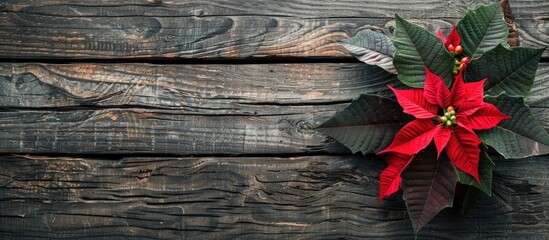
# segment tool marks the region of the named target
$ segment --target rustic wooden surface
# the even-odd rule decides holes
[[[403,5],[400,0],[382,0],[368,1],[358,0],[336,1],[299,0],[277,1],[262,0],[256,1],[239,0],[235,1],[170,1],[160,0],[88,1],[31,0],[21,1],[6,1],[0,5],[0,55],[9,58],[38,59],[48,58],[129,59],[189,58],[216,59],[262,57],[351,57],[343,48],[337,45],[336,41],[350,37],[359,30],[368,29],[383,30],[389,34],[394,24],[393,18],[396,11],[406,18],[415,18],[417,22],[434,31],[440,25],[445,31],[456,21],[463,16],[472,1],[408,1]],[[548,3],[543,0],[530,1],[522,0],[511,3],[521,39],[521,44],[540,47],[549,45],[549,36],[547,30],[547,17]],[[477,1],[476,5],[494,1]],[[549,49],[542,56],[549,57]]]
[[[157,239],[266,239],[279,238],[302,239],[367,238],[412,239],[414,235],[401,195],[378,204],[378,176],[386,163],[374,156],[357,156],[336,142],[312,129],[363,93],[391,94],[380,79],[386,72],[352,60],[348,52],[334,43],[365,28],[392,33],[394,11],[434,31],[440,25],[445,32],[464,13],[471,1],[422,1],[368,0],[321,1],[301,0],[270,1],[99,0],[5,0],[0,2],[0,199],[0,238],[17,239],[55,238],[78,239],[148,238]],[[510,161],[494,156],[496,164],[492,197],[483,197],[467,217],[461,218],[455,209],[447,209],[420,232],[419,239],[547,239],[549,235],[549,155]],[[522,46],[548,47],[547,16],[549,3],[541,0],[510,1]],[[549,130],[549,66],[547,50],[538,69],[532,93],[527,102],[545,129]]]

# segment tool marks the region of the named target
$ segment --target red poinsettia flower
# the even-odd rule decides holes
[[[469,83],[464,83],[462,70],[455,78],[451,91],[440,77],[432,73],[426,68],[426,77],[423,90],[418,88],[406,90],[398,90],[388,86],[395,94],[399,103],[403,108],[405,113],[413,115],[416,119],[403,127],[397,134],[390,146],[377,154],[390,153],[387,158],[389,167],[382,172],[380,198],[396,192],[400,183],[400,173],[408,164],[414,154],[427,147],[433,139],[439,155],[445,147],[446,153],[453,164],[462,171],[472,176],[480,183],[478,168],[480,150],[477,146],[482,142],[473,131],[489,129],[495,126],[502,120],[509,118],[503,114],[494,106],[483,101],[484,92],[483,88],[485,80]]]

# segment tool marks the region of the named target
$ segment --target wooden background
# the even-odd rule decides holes
[[[281,1],[253,0],[95,0],[1,0],[0,10],[0,238],[68,238],[266,239],[279,238],[302,239],[365,238],[413,239],[414,235],[401,195],[377,204],[378,178],[386,163],[377,157],[352,155],[345,147],[310,129],[323,122],[361,93],[388,93],[385,84],[375,80],[387,73],[356,61],[335,41],[347,38],[364,28],[392,33],[394,12],[433,31],[440,25],[445,33],[470,5],[472,1],[378,0],[287,0]],[[446,209],[420,232],[419,239],[485,239],[494,238],[549,239],[549,155],[517,160],[495,158],[493,197],[483,197],[468,216],[461,218],[455,209]],[[549,47],[549,2],[542,0],[513,0],[511,4],[522,46]],[[527,102],[545,128],[549,130],[549,50],[545,51],[538,69],[532,95]]]

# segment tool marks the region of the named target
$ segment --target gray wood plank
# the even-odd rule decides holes
[[[167,59],[182,58],[221,59],[257,57],[351,57],[343,48],[337,45],[336,41],[346,38],[363,29],[372,29],[388,32],[392,30],[394,12],[401,12],[404,17],[411,18],[433,31],[440,25],[446,32],[452,23],[464,14],[468,1],[455,1],[449,10],[448,2],[434,1],[414,1],[405,5],[396,2],[376,1],[366,3],[359,1],[346,1],[334,5],[332,1],[320,1],[300,0],[283,2],[273,1],[248,2],[244,1],[189,1],[174,3],[167,1],[128,1],[119,4],[112,1],[89,2],[79,1],[68,4],[62,1],[9,1],[0,6],[0,57],[26,59],[60,58],[113,59]],[[544,15],[540,12],[548,5],[542,1],[521,1],[510,5],[514,6],[522,44],[540,47],[549,46]],[[549,56],[547,51],[544,56]]]
[[[0,153],[115,153],[119,154],[136,153],[195,155],[214,154],[296,154],[316,152],[331,153],[348,153],[346,149],[325,136],[311,129],[326,120],[362,93],[388,93],[384,82],[380,82],[378,77],[383,75],[385,71],[359,64],[288,64],[266,65],[183,65],[115,64],[1,64],[0,93],[0,130],[3,134],[3,139],[0,143]],[[538,78],[529,101],[541,120],[546,119],[549,114],[547,103],[548,68],[542,67],[538,72]],[[542,121],[545,128],[549,128],[547,121]]]
[[[113,107],[129,106],[155,109],[182,110],[188,114],[239,114],[256,115],[297,113],[293,110],[301,105],[337,104],[347,102],[363,93],[388,95],[392,92],[385,85],[390,84],[398,86],[398,82],[394,76],[377,67],[361,63],[319,63],[297,64],[205,64],[165,65],[116,63],[110,64],[82,63],[76,64],[0,63],[0,106],[16,108],[55,108],[84,106]],[[541,62],[538,67],[534,84],[527,102],[530,106],[548,107],[549,96],[546,91],[549,86],[549,63]]]
[[[0,106],[9,107],[26,107],[33,108],[79,106],[108,106],[113,107],[126,105],[153,108],[185,110],[185,113],[212,114],[238,114],[259,115],[279,113],[294,113],[292,105],[325,104],[347,102],[363,93],[375,93],[387,95],[391,92],[385,85],[397,80],[395,76],[379,68],[361,63],[349,64],[328,63],[312,64],[302,64],[194,65],[108,64],[85,63],[81,64],[18,64],[0,63]]]
[[[283,158],[135,158],[105,159],[27,156],[2,156],[0,162],[0,235],[7,238],[141,238],[202,239],[234,238],[255,239],[289,238],[294,239],[328,239],[342,238],[351,239],[372,238],[413,239],[413,231],[400,195],[378,204],[378,175],[385,165],[382,160],[370,157],[348,156],[318,156]],[[483,197],[467,217],[463,218],[453,209],[445,210],[420,232],[419,239],[546,239],[549,227],[549,171],[546,167],[548,156],[517,160],[495,159],[493,197]]]
[[[491,0],[482,0],[473,2],[464,0],[458,0],[450,2],[436,1],[424,1],[416,0],[408,1],[404,4],[398,0],[344,0],[340,1],[322,0],[257,0],[252,2],[245,0],[234,0],[230,1],[218,0],[201,0],[165,1],[143,0],[99,0],[91,2],[84,0],[72,0],[68,2],[64,0],[14,0],[3,3],[0,12],[19,12],[36,13],[59,16],[74,17],[95,17],[99,16],[116,17],[139,16],[169,16],[180,17],[193,16],[197,17],[241,15],[270,15],[305,18],[330,17],[348,18],[365,17],[394,17],[395,13],[407,18],[459,18],[469,9],[484,4],[495,2]],[[525,19],[542,16],[547,13],[544,8],[549,7],[548,2],[541,0],[511,0],[510,4],[516,19]]]
[[[241,115],[191,115],[176,111],[156,111],[148,109],[116,109],[96,110],[38,111],[18,110],[11,112],[0,112],[0,130],[2,137],[0,144],[0,153],[65,153],[84,154],[88,153],[133,154],[139,153],[162,154],[204,155],[227,154],[292,154],[308,152],[326,152],[339,153],[348,151],[325,136],[311,129],[333,115],[335,110],[342,108],[346,105],[331,105],[327,107],[304,106],[293,109],[301,113],[259,116]]]

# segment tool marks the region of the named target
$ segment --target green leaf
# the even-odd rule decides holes
[[[461,211],[460,212],[461,216],[465,216],[474,206],[476,204],[480,191],[477,187],[467,186],[467,191],[462,203]]]
[[[377,152],[389,146],[397,132],[406,124],[411,121],[410,116],[404,113],[403,110],[397,102],[390,99],[375,95],[368,95],[362,94],[358,99],[352,102],[349,106],[338,112],[331,118],[315,129],[332,137],[346,146],[351,149],[353,153],[360,152],[364,154]]]
[[[543,128],[532,113],[530,112],[529,107],[525,105],[522,97],[511,97],[504,93],[494,97],[490,96],[485,97],[485,101],[494,105],[504,114],[511,117],[511,119],[503,120],[494,128],[477,132],[478,136],[482,139],[484,143],[491,146],[506,158],[521,158],[549,153],[549,134]]]
[[[339,44],[346,48],[351,54],[361,61],[371,65],[376,65],[391,73],[396,74],[396,70],[393,65],[393,56],[395,48],[389,37],[381,33],[373,31],[368,29],[368,30],[358,32],[356,35],[348,39],[340,41]]]
[[[425,76],[425,67],[427,66],[429,70],[444,79],[448,87],[453,79],[451,73],[455,64],[454,58],[448,53],[440,39],[422,27],[408,22],[396,15],[396,21],[395,34],[393,40],[396,48],[393,63],[397,70],[400,80],[405,84],[412,87],[419,88],[423,87]]]
[[[485,85],[485,94],[494,96],[504,92],[510,95],[515,95],[522,96],[526,98],[529,94],[534,82],[536,72],[540,58],[545,49],[521,48],[523,47],[508,49],[499,44],[497,47],[487,52],[478,59],[471,61],[466,70],[464,76],[467,81],[476,81],[487,78]]]
[[[458,22],[456,28],[461,39],[461,44],[463,48],[463,55],[470,57],[473,60],[478,58],[485,52],[493,48],[499,44],[503,44],[507,45],[507,38],[509,31],[508,27],[505,22],[499,3],[495,3],[487,6],[481,6],[473,10],[469,10],[463,19]]]
[[[361,80],[356,81],[356,87],[364,88],[360,94],[377,94],[391,98],[394,98],[394,92],[387,87],[388,84],[396,88],[401,88],[405,86],[399,81],[397,75],[388,72],[378,66],[365,64],[360,67],[359,71],[354,71],[353,77]],[[346,68],[346,65],[341,65],[341,68]],[[353,96],[355,98],[359,96]]]
[[[455,167],[454,168],[459,178],[459,183],[477,188],[489,196],[491,196],[492,176],[492,170],[495,165],[490,158],[487,153],[483,150],[481,150],[478,169],[479,173],[479,177],[481,182],[481,186],[473,177],[466,173]]]
[[[402,174],[403,181],[401,185],[403,190],[403,197],[406,202],[409,215],[412,221],[414,230],[417,234],[423,226],[431,220],[438,212],[447,207],[452,207],[455,193],[455,189],[458,178],[448,158],[441,158],[437,160],[436,153],[424,153],[416,157]]]

